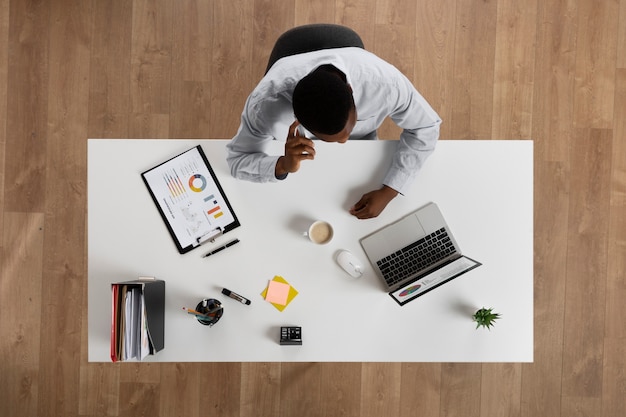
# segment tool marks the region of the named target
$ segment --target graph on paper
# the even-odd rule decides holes
[[[196,246],[203,236],[209,235],[218,229],[225,232],[237,227],[239,223],[201,147],[197,146],[165,162],[142,174],[150,192],[177,243],[179,250],[183,253]]]

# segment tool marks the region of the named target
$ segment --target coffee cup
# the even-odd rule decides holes
[[[309,226],[308,230],[305,234],[311,242],[318,244],[325,244],[331,241],[333,237],[334,233],[332,225],[325,221],[319,220],[314,222]]]

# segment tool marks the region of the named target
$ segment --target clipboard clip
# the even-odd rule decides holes
[[[209,241],[214,244],[216,237],[223,235],[223,231],[221,227],[216,227],[216,228],[197,238],[196,240],[197,242],[195,246],[198,246],[203,244]]]

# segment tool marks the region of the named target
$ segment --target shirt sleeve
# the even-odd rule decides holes
[[[392,188],[400,193],[404,194],[415,178],[428,157],[434,150],[438,139],[441,119],[428,103],[417,91],[406,77],[402,76],[397,85],[398,89],[397,102],[389,117],[403,130],[389,169],[382,183]]]
[[[250,98],[248,98],[242,114],[240,126],[236,134],[227,145],[227,162],[232,176],[239,179],[255,182],[273,182],[277,181],[275,174],[275,168],[279,155],[269,155],[265,153],[265,149],[268,143],[275,139],[274,137],[263,132],[269,131],[265,125],[259,111],[250,104]]]

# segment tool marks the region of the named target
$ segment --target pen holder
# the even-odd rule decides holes
[[[220,301],[212,298],[207,298],[198,303],[196,307],[196,311],[205,314],[209,313],[208,315],[208,319],[201,318],[196,316],[197,320],[202,324],[210,327],[217,323],[223,314],[223,309]],[[208,313],[213,310],[214,312]]]

